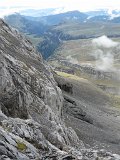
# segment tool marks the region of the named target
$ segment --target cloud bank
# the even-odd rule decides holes
[[[95,57],[96,61],[96,68],[100,70],[107,71],[109,71],[116,72],[116,68],[114,66],[115,60],[114,55],[115,57],[115,53],[114,53],[117,48],[119,47],[119,43],[112,40],[106,36],[104,36],[106,35],[102,36],[98,38],[93,39],[92,42],[93,47],[95,47],[95,50],[93,54],[91,54]]]
[[[96,62],[96,68],[100,70],[107,71],[114,71],[114,56],[110,53],[109,52],[105,54],[101,51],[101,55],[100,53],[98,60]]]
[[[115,42],[107,37],[107,36],[104,35],[98,38],[93,39],[92,43],[94,44],[92,45],[95,45],[99,47],[110,48],[116,47],[118,44],[118,42]]]
[[[79,64],[78,60],[69,55],[69,56],[66,57],[66,58],[70,63],[75,64]]]
[[[4,18],[4,16],[7,16],[15,13],[19,13],[24,10],[28,8],[21,7],[9,8],[9,7],[5,9],[4,8],[0,9],[0,18]]]

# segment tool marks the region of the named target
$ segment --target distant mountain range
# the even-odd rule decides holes
[[[67,21],[75,21],[84,22],[88,16],[88,15],[85,14],[78,11],[69,11],[71,12],[61,13],[60,14],[45,16],[37,19],[44,23],[50,25],[56,25],[60,23],[63,23]]]
[[[118,23],[120,22],[120,11],[112,10],[114,11],[104,10],[91,11],[83,13],[79,11],[75,11],[63,12],[65,11],[64,8],[59,8],[57,9],[47,9],[41,10],[29,9],[21,12],[21,14],[16,13],[5,17],[5,21],[9,23],[11,26],[11,24],[16,27],[16,26],[18,23],[18,21],[16,25],[16,21],[20,20],[21,21],[20,19],[25,19],[22,23],[29,20],[33,22],[34,21],[36,21],[36,23],[41,22],[42,24],[49,25],[58,25],[59,23],[63,23],[67,21],[72,21],[87,22],[94,22],[98,21]]]
[[[14,14],[4,17],[4,19],[8,24],[22,32],[26,34],[37,48],[42,54],[45,59],[49,57],[59,46],[62,42],[67,40],[84,39],[95,38],[103,35],[107,35],[109,37],[120,37],[120,29],[119,25],[120,21],[119,11],[112,11],[104,10],[92,11],[84,13],[77,11],[71,11],[63,13],[55,14],[53,16],[53,12],[55,13],[53,9],[49,9],[49,10],[38,11],[31,10],[31,14],[32,14],[33,11],[33,16],[29,16],[31,15],[29,14],[28,15],[26,10],[26,14],[27,16],[19,14],[18,13]],[[35,15],[40,15],[36,18]],[[29,13],[30,13],[30,9],[28,12]]]
[[[52,27],[50,26],[58,25],[66,23],[82,23],[80,24],[88,23],[87,26],[90,23],[120,23],[120,11],[113,11],[111,12],[107,10],[104,10],[92,11],[84,13],[77,11],[71,11],[63,13],[55,14],[53,16],[53,12],[55,13],[56,10],[54,9],[48,9],[44,10],[27,10],[21,14],[25,14],[27,15],[22,15],[17,13],[7,16],[4,17],[4,19],[7,23],[13,27],[18,29],[21,32],[26,33],[31,35],[32,34],[39,36],[42,35]],[[30,16],[30,12],[31,14],[33,16]],[[36,15],[37,17],[34,16]]]
[[[54,15],[62,13],[68,12],[66,8],[62,7],[60,8],[56,8],[40,9],[28,9],[22,10],[19,12],[21,15],[33,17],[41,17],[45,16]],[[102,9],[98,9],[100,10],[96,10],[85,12],[83,13],[86,14],[89,16],[95,17],[96,16],[104,16],[102,15],[107,16],[111,16],[112,18],[120,16],[120,10],[116,10]],[[73,12],[75,11],[70,11]]]

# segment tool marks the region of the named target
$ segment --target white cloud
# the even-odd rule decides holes
[[[8,8],[10,7],[4,9],[0,9],[0,17],[3,18],[3,17],[17,12],[18,13],[23,10],[27,8]]]
[[[96,68],[100,69],[101,70],[108,71],[112,70],[113,72],[114,68],[113,65],[114,67],[114,56],[110,53],[105,53],[107,54],[103,53],[102,53],[99,58],[96,62]]]
[[[71,63],[75,64],[79,64],[78,60],[69,55],[69,56],[66,57],[67,60]]]
[[[92,43],[95,48],[94,47],[95,51],[92,54],[92,56],[94,56],[96,60],[96,64],[95,65],[97,69],[105,71],[111,71],[118,74],[118,72],[115,67],[114,65],[115,61],[114,56],[115,56],[115,52],[114,54],[115,50],[119,47],[119,42],[116,42],[112,40],[106,36],[104,36],[106,35],[102,36],[98,38],[93,39],[92,42]]]
[[[116,42],[115,42],[107,37],[108,36],[103,35],[105,36],[102,36],[98,38],[93,39],[93,41],[92,41],[94,45],[98,46],[99,47],[110,48],[115,47],[120,43]]]

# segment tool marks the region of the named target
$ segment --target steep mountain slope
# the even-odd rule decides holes
[[[10,26],[15,28],[16,29],[20,32],[25,34],[28,39],[30,39],[30,40],[34,45],[37,49],[38,44],[43,41],[42,35],[44,35],[44,34],[48,29],[49,27],[38,21],[36,21],[34,17],[30,18],[27,17],[16,13],[17,14],[14,14],[4,17],[5,22],[9,24]]]
[[[113,107],[113,99],[100,89],[98,88],[92,83],[86,79],[77,77],[73,75],[73,76],[69,74],[64,74],[61,72],[57,72],[58,75],[55,74],[55,78],[58,83],[58,86],[62,89],[64,97],[63,115],[65,119],[65,121],[68,127],[73,127],[76,132],[79,138],[83,140],[85,144],[95,148],[104,148],[110,151],[112,150],[113,151],[120,154],[120,108]]]
[[[34,19],[32,20],[28,19],[26,16],[22,16],[22,15],[16,13],[16,14],[11,15],[4,17],[4,20],[11,26],[17,29],[21,32],[32,35],[33,34],[37,35],[38,36],[45,34],[43,33],[49,28],[47,27],[49,26],[45,25],[39,21],[35,21]]]
[[[41,56],[36,51],[29,41],[19,34],[16,30],[12,29],[0,19],[0,159],[3,160],[43,160],[68,160],[73,159],[77,160],[82,159],[87,159],[92,160],[97,158],[115,159],[120,159],[119,155],[113,154],[108,152],[96,150],[92,150],[85,149],[83,143],[79,139],[74,130],[70,127],[66,127],[63,121],[63,97],[60,89],[57,85],[53,77],[52,71],[48,65],[43,61]]]
[[[66,128],[64,124],[61,119],[62,117],[62,112],[63,98],[60,90],[57,86],[52,75],[51,70],[48,65],[44,62],[39,54],[35,50],[31,43],[22,36],[16,31],[12,29],[1,20],[0,21],[0,159],[17,159],[21,160],[36,159],[52,159],[52,156],[57,159],[68,154],[63,148],[69,146],[80,145],[79,140],[77,136],[74,131],[70,128]]]

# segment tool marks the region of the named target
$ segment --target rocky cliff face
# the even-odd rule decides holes
[[[98,152],[85,149],[83,143],[80,141],[75,132],[72,128],[67,128],[64,123],[62,119],[63,96],[61,91],[57,85],[54,79],[50,68],[42,59],[42,58],[36,51],[29,41],[22,36],[15,30],[12,29],[0,19],[0,159],[3,160],[41,160],[45,160],[49,159],[53,160],[82,159],[86,157],[87,159],[99,157],[97,156],[103,157],[105,153],[99,152],[100,155],[97,154]],[[106,158],[115,158],[115,155],[110,154],[106,154]]]
[[[76,135],[72,129],[67,129],[61,120],[62,113],[61,109],[63,104],[63,99],[61,91],[57,86],[52,74],[49,66],[47,66],[40,55],[36,53],[35,49],[31,45],[31,43],[22,36],[16,31],[10,28],[0,19],[0,120],[1,124],[0,129],[0,155],[14,159],[39,159],[43,158],[41,152],[46,152],[59,151],[59,153],[64,155],[62,151],[65,146],[70,145],[76,145],[79,141]]]

